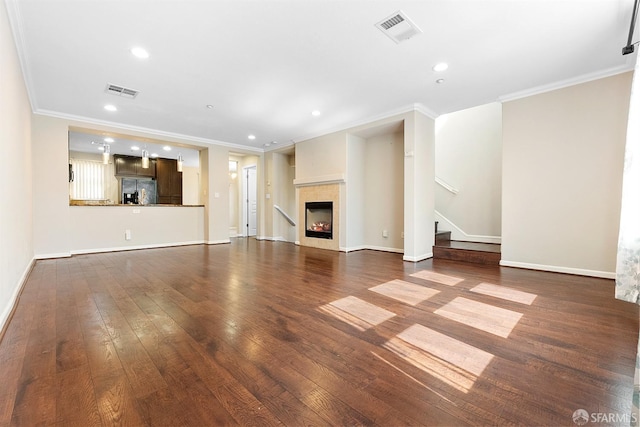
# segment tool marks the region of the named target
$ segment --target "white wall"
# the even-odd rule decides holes
[[[291,242],[295,242],[297,234],[297,226],[292,226],[283,215],[275,210],[274,205],[278,206],[290,217],[297,222],[297,211],[295,203],[295,188],[293,184],[295,170],[292,166],[291,156],[284,153],[273,152],[266,156],[265,159],[270,158],[270,169],[267,177],[266,192],[270,197],[264,200],[265,206],[265,218],[271,221],[271,232],[268,225],[266,235],[271,239]]]
[[[416,262],[433,256],[432,247],[434,243],[435,175],[435,121],[416,111],[406,116],[404,123],[404,253],[403,260]]]
[[[509,102],[503,104],[503,191],[502,264],[508,265],[607,277],[614,277],[620,208],[623,159],[631,79],[631,72],[614,76]]]
[[[204,207],[140,206],[70,206],[71,234],[71,253],[85,253],[179,245],[204,243]],[[124,233],[130,231],[131,240],[127,240]]]
[[[436,210],[445,218],[452,222],[454,227],[449,226],[441,221],[438,228],[452,231],[452,240],[485,241],[489,237],[498,240],[501,233],[502,189],[502,106],[499,102],[484,105],[441,116],[436,119],[436,146],[435,150],[436,162],[436,177],[457,189],[459,193],[455,194],[436,184],[435,202]]]
[[[391,250],[402,252],[404,245],[402,234],[404,230],[403,216],[404,210],[404,135],[399,133],[374,136],[367,139],[365,146],[365,154],[362,159],[365,167],[364,214],[361,219],[364,224],[364,235],[365,243],[368,247]],[[383,230],[387,231],[387,237],[383,237]]]
[[[239,184],[240,176],[240,169],[237,165],[235,177],[229,177],[229,215],[230,237],[237,237],[238,233],[240,233],[240,227],[239,225],[241,220],[239,211],[240,207],[240,188]],[[234,161],[239,163],[239,158],[230,155],[229,161]]]
[[[183,178],[183,205],[197,205],[202,204],[199,199],[200,189],[200,167],[190,167],[184,166],[183,169],[182,180]]]
[[[345,190],[345,206],[343,207],[346,217],[346,225],[342,231],[345,235],[345,241],[346,251],[366,248],[365,227],[365,222],[367,210],[365,204],[366,186],[365,164],[364,160],[366,156],[366,139],[352,134],[347,134],[347,164],[346,179],[348,184]]]
[[[69,256],[71,251],[70,238],[68,174],[68,123],[63,120],[35,114],[32,119],[33,167],[34,232],[34,249],[37,258],[60,257]]]
[[[0,97],[0,144],[2,148],[3,164],[0,170],[0,239],[0,331],[5,326],[20,289],[30,269],[34,255],[33,240],[32,174],[31,109],[8,20],[5,2],[0,3],[0,85],[2,93]]]
[[[334,133],[300,142],[296,144],[296,180],[302,180],[318,178],[325,176],[330,176],[338,174],[346,174],[347,166],[346,132],[337,132]]]
[[[201,183],[201,193],[200,198],[204,203],[205,207],[204,212],[204,241],[209,244],[229,243],[229,234],[229,151],[227,147],[217,146],[211,146],[206,149],[200,151]]]

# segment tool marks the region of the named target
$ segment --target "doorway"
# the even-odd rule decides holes
[[[245,167],[243,169],[244,184],[243,187],[243,235],[249,237],[257,235],[257,169],[256,165],[251,166]]]

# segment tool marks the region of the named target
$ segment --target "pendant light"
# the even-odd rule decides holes
[[[149,153],[146,149],[146,146],[145,149],[142,150],[142,164],[141,162],[142,168],[147,169],[149,168]]]
[[[179,172],[183,172],[183,161],[184,163],[183,157],[181,153],[178,153],[177,160],[177,171]]]
[[[109,163],[110,149],[110,145],[108,144],[104,144],[103,147],[103,154],[102,152],[103,160],[103,164],[107,165]]]

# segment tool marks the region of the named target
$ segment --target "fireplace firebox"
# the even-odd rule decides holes
[[[333,202],[330,201],[326,202],[305,202],[305,236],[317,238],[332,239]]]

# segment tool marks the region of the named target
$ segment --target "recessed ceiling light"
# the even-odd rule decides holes
[[[248,136],[248,139],[253,140],[257,139],[256,138],[255,135],[252,134]]]
[[[270,143],[269,143],[262,144],[266,147],[268,147],[272,144]]]
[[[441,72],[447,70],[448,68],[448,64],[446,63],[437,63],[433,68],[433,70],[437,72]]]
[[[105,147],[104,149],[104,146],[98,146],[97,149],[101,151],[104,151]]]
[[[171,151],[172,148],[169,146],[163,146],[163,150],[166,151]]]
[[[111,143],[115,142],[114,141],[114,139],[110,137],[106,137],[105,139],[104,137],[104,142]]]
[[[104,106],[104,108],[105,110],[113,112],[117,111],[117,107],[111,104],[108,104]]]
[[[436,83],[441,84],[445,82],[445,80],[441,78],[442,79],[438,79],[437,78]]]
[[[140,150],[140,147],[136,146],[131,146],[131,150],[133,151],[137,151]]]
[[[130,49],[131,53],[138,58],[142,59],[146,59],[149,58],[149,54],[144,48],[138,47],[134,47]]]
[[[158,153],[152,153],[150,156],[150,157],[155,158],[159,156]]]
[[[213,105],[209,104],[208,105],[207,103],[206,108],[211,109],[215,108],[214,107]]]
[[[311,112],[312,116],[316,116],[316,117],[320,115],[322,113],[318,110],[314,110]]]

